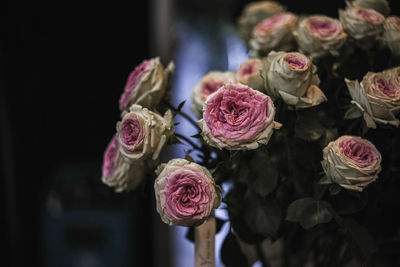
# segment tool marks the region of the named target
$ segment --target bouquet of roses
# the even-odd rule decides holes
[[[172,225],[188,226],[190,232],[215,216],[214,211],[223,202],[229,215],[230,230],[224,241],[221,252],[223,262],[228,266],[250,266],[257,260],[265,266],[357,266],[364,264],[375,266],[400,266],[400,221],[395,215],[400,206],[400,132],[399,128],[400,94],[400,17],[391,15],[387,0],[355,0],[347,2],[347,8],[339,11],[339,19],[318,15],[297,15],[289,12],[277,2],[263,1],[247,4],[238,20],[238,31],[249,49],[249,59],[234,73],[217,69],[207,73],[193,90],[192,109],[199,120],[195,122],[181,110],[184,102],[176,108],[169,103],[168,80],[173,68],[172,62],[165,69],[158,58],[143,61],[130,75],[120,99],[121,120],[116,124],[116,132],[104,154],[102,181],[119,192],[136,189],[142,182],[155,174],[154,189],[158,212],[163,222]],[[164,145],[185,142],[192,146],[184,159],[172,159],[166,163],[159,164],[158,157]],[[197,127],[199,134],[189,137],[174,133],[174,118],[180,114]],[[222,198],[221,186],[224,182],[232,185]],[[229,222],[217,218],[217,227]],[[196,155],[196,162],[190,154]]]

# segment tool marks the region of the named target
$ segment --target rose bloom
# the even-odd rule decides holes
[[[200,118],[202,117],[202,111],[204,103],[208,95],[212,94],[216,91],[226,83],[231,82],[235,82],[235,74],[231,72],[212,71],[207,73],[196,86],[192,94],[192,109],[197,117]]]
[[[392,51],[393,55],[400,55],[400,17],[393,16],[386,18],[384,25],[383,38],[385,42],[390,49]]]
[[[346,40],[347,34],[343,30],[341,23],[336,19],[325,16],[316,15],[314,16],[310,16],[305,18],[300,21],[295,32],[293,33],[301,52],[308,54],[312,58],[316,58],[331,54],[335,56],[339,56],[339,50]]]
[[[143,161],[136,164],[130,164],[124,161],[119,150],[119,144],[117,136],[114,136],[108,145],[104,154],[102,170],[102,181],[109,186],[115,188],[115,191],[118,192],[127,191],[136,189],[138,185],[142,182],[146,175],[146,170],[147,170],[145,162]]]
[[[388,16],[390,12],[390,8],[388,3],[387,0],[356,0],[352,1],[348,1],[346,2],[348,6],[362,7],[365,8],[369,9],[373,9],[385,16]]]
[[[294,52],[287,53],[283,52],[270,52],[268,56],[263,59],[263,77],[265,77],[265,88],[268,94],[277,97],[282,98],[285,103],[296,107],[297,108],[306,108],[318,105],[322,102],[327,100],[324,94],[319,88],[318,85],[320,81],[316,72],[317,68],[308,57],[300,53]]]
[[[158,105],[164,95],[169,73],[174,69],[173,63],[170,63],[168,67],[165,70],[158,57],[149,60],[145,60],[134,69],[129,76],[122,94],[119,101],[120,111],[127,110],[133,104],[137,104],[150,109]]]
[[[213,210],[219,206],[221,202],[221,188],[215,184],[214,180],[210,172],[204,167],[198,164],[182,159],[172,159],[166,164],[160,165],[156,171],[158,175],[154,185],[157,206],[157,210],[160,215],[164,223],[171,225],[179,225],[186,226],[199,225],[212,214]]]
[[[398,66],[385,71],[383,73],[387,76],[391,83],[392,83],[398,88],[400,88],[400,66]]]
[[[262,56],[267,54],[273,50],[287,51],[293,49],[294,40],[293,33],[292,33],[295,28],[297,21],[297,16],[291,13],[280,13],[262,21],[254,28],[252,38],[249,44],[252,50],[252,54],[259,56]]]
[[[342,136],[336,140],[331,142],[324,148],[322,165],[327,177],[333,182],[347,189],[361,192],[369,184],[376,180],[381,169],[381,154],[371,142],[360,137],[352,136]]]
[[[120,146],[120,151],[125,160],[129,162],[136,162],[150,158],[153,160],[157,159],[162,148],[174,131],[173,124],[173,118],[171,112],[168,110],[163,117],[149,110],[138,105],[132,105],[129,110],[129,112],[123,112],[121,121],[117,123],[117,133]]]
[[[274,130],[280,128],[280,124],[274,121],[275,109],[272,101],[270,97],[266,95],[241,84],[235,84],[231,83],[225,85],[207,98],[204,109],[203,119],[198,122],[202,130],[202,135],[206,143],[210,145],[221,149],[224,148],[230,150],[245,150],[256,149],[262,144],[267,144]]]
[[[259,91],[263,90],[264,86],[264,82],[261,76],[262,65],[261,60],[257,58],[252,58],[254,59],[249,59],[243,63],[242,63],[240,67],[237,71],[235,75],[237,81]]]
[[[285,11],[284,7],[278,3],[273,1],[259,1],[257,2],[253,2],[249,3],[245,6],[241,15],[239,18],[238,23],[239,32],[242,37],[247,43],[250,39],[252,34],[253,28],[260,22],[264,19]]]
[[[395,116],[400,113],[400,88],[391,79],[387,73],[375,73],[369,72],[364,77],[360,84],[357,80],[353,81],[345,79],[348,89],[353,100],[351,102],[357,106],[361,111],[368,128],[376,128],[376,123],[392,125],[398,127],[400,122]]]
[[[365,39],[376,39],[381,33],[383,29],[383,24],[385,20],[384,16],[372,9],[368,9],[360,7],[349,7],[344,10],[339,10],[339,18],[346,32],[352,37],[357,40],[365,40],[362,45],[366,46],[370,45]]]

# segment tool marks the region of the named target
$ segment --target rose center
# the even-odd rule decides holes
[[[225,107],[221,108],[220,117],[220,121],[224,123],[229,123],[227,124],[233,125],[240,124],[247,113],[249,108],[238,105],[236,102],[229,102]]]
[[[197,192],[196,188],[192,185],[186,185],[182,194],[181,195],[181,202],[187,204],[185,203],[190,203],[192,199],[196,197],[197,193]]]
[[[386,95],[390,97],[394,97],[398,94],[399,90],[392,84],[387,80],[383,78],[378,78],[380,79],[377,79],[376,83],[380,91]]]
[[[384,19],[384,17],[373,9],[368,9],[358,8],[356,12],[357,15],[362,18],[374,24],[379,24],[383,23]]]
[[[141,141],[142,135],[142,127],[138,119],[136,118],[132,118],[125,120],[122,125],[122,142],[126,145],[131,146],[135,145]]]
[[[307,61],[305,58],[295,55],[287,55],[289,56],[285,57],[285,60],[288,64],[291,69],[296,70],[305,70],[307,67]]]
[[[351,140],[346,142],[343,145],[343,153],[349,158],[350,158],[355,161],[362,163],[367,163],[367,164],[373,161],[373,154],[371,149],[368,145],[356,142],[357,141]]]
[[[256,35],[263,35],[267,33],[273,29],[273,28],[283,24],[287,22],[291,19],[292,15],[291,14],[287,14],[283,13],[285,14],[279,14],[272,17],[268,18],[264,20],[255,27],[254,30],[253,34]]]
[[[328,36],[336,32],[337,30],[337,26],[334,22],[327,20],[317,19],[310,21],[310,27],[311,31],[321,36]]]

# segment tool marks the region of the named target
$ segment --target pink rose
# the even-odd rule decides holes
[[[173,71],[173,63],[170,63],[168,67],[165,70],[158,57],[149,60],[145,60],[134,69],[129,76],[122,94],[119,101],[120,110],[127,110],[133,104],[137,104],[150,109],[158,105],[164,95],[169,73]]]
[[[208,96],[216,91],[226,83],[231,82],[235,82],[235,77],[234,73],[228,71],[224,72],[218,71],[212,71],[204,75],[199,84],[198,83],[193,91],[192,98],[192,109],[198,118],[202,118],[202,112],[203,106],[205,101]]]
[[[331,54],[337,56],[339,55],[339,50],[346,40],[347,34],[343,30],[341,23],[337,20],[326,16],[315,15],[313,16],[307,17],[301,20],[295,32],[293,33],[295,37],[300,49],[303,53],[307,54],[312,58],[316,58],[324,56],[327,54]]]
[[[145,162],[139,162],[135,164],[130,164],[124,161],[120,153],[119,148],[119,144],[117,136],[114,136],[108,145],[104,154],[102,170],[102,181],[109,186],[115,188],[115,191],[118,192],[127,191],[136,189],[138,185],[142,182],[146,175],[146,170],[147,170]]]
[[[374,145],[370,142],[360,137],[352,136],[342,136],[334,141],[329,143],[328,146],[324,148],[322,166],[328,178],[333,182],[347,189],[352,190],[361,191],[369,184],[376,180],[381,169],[381,155]]]
[[[243,63],[242,63],[240,67],[237,71],[235,75],[237,81],[259,91],[263,90],[264,86],[264,82],[261,76],[262,64],[260,59],[254,58],[253,59],[249,59]]]
[[[347,6],[361,7],[369,9],[373,9],[385,16],[389,15],[390,11],[390,9],[389,4],[387,0],[353,0],[349,1],[346,1]]]
[[[339,10],[339,17],[342,24],[346,32],[352,37],[357,40],[370,39],[376,39],[381,33],[383,29],[383,24],[385,20],[384,16],[376,11],[372,9],[368,9],[359,7],[349,7],[344,10]],[[366,46],[371,44],[363,43],[362,45]]]
[[[156,171],[158,175],[154,185],[158,212],[165,223],[171,225],[180,225],[187,226],[198,225],[204,222],[205,219],[211,215],[213,210],[219,206],[221,202],[221,188],[215,184],[214,180],[210,172],[205,168],[195,163],[182,159],[172,159],[166,164],[161,164]]]
[[[216,92],[208,97],[206,101],[203,115],[203,119],[198,122],[202,130],[202,135],[205,141],[210,145],[221,149],[225,148],[229,150],[241,150],[256,149],[262,144],[267,144],[273,132],[273,129],[278,129],[281,124],[274,122],[275,110],[273,103],[270,97],[266,95],[241,84],[236,84],[230,83],[225,85]]]
[[[156,160],[158,157],[161,150],[174,131],[172,113],[168,110],[163,117],[154,112],[151,111],[138,105],[132,105],[129,110],[129,112],[123,112],[121,121],[117,123],[117,132],[121,153],[125,160],[129,162],[136,162],[148,159]]]
[[[251,53],[257,56],[262,56],[267,54],[273,50],[288,51],[293,48],[294,40],[293,33],[292,33],[295,28],[297,22],[297,18],[294,14],[290,13],[281,13],[266,19],[262,21],[254,28],[253,32],[253,36],[249,43],[252,50]]]

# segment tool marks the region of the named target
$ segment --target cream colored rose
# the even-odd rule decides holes
[[[385,42],[390,49],[392,51],[393,55],[400,55],[400,17],[393,16],[386,18],[384,25],[383,38]]]
[[[301,19],[294,33],[293,33],[301,52],[309,55],[312,59],[324,56],[330,54],[337,56],[339,55],[339,50],[346,40],[347,34],[343,30],[341,23],[337,20],[326,16],[316,15],[307,17]]]
[[[369,72],[364,77],[360,84],[357,80],[353,81],[345,79],[348,89],[353,100],[350,102],[357,106],[362,113],[367,126],[370,128],[376,128],[376,123],[392,125],[398,127],[400,122],[395,116],[400,113],[400,91],[399,87],[391,81],[389,76],[385,73],[375,73]]]
[[[321,163],[326,175],[331,181],[347,189],[361,192],[369,184],[376,180],[381,170],[381,155],[374,145],[367,140],[354,136],[343,136],[329,143],[323,150],[323,160]]]
[[[237,71],[235,75],[237,81],[250,87],[257,90],[262,91],[264,87],[264,82],[261,76],[262,65],[261,60],[257,58],[253,58],[248,60],[241,64],[240,68]]]
[[[348,1],[346,2],[348,6],[362,7],[364,8],[373,9],[385,16],[388,16],[390,12],[390,8],[388,3],[387,0],[355,0],[353,1]]]
[[[119,150],[120,146],[118,141],[118,137],[114,136],[108,145],[106,150],[104,154],[102,170],[102,181],[109,186],[115,188],[115,191],[118,192],[127,191],[136,189],[139,184],[145,179],[147,169],[146,162],[142,161],[131,164],[123,160],[123,159]]]
[[[149,110],[138,105],[132,105],[129,110],[129,112],[123,112],[121,121],[117,123],[117,133],[120,146],[120,151],[124,159],[129,162],[136,162],[149,159],[156,160],[158,157],[161,150],[174,131],[172,113],[168,110],[163,117]]]
[[[397,88],[400,88],[400,66],[399,66],[387,70],[383,72],[388,78],[392,84],[393,83]]]
[[[221,203],[221,188],[215,184],[214,180],[210,172],[204,167],[198,164],[182,159],[172,159],[166,164],[162,164],[157,168],[156,172],[158,176],[154,184],[157,209],[163,222],[170,225],[177,225],[188,226],[199,225],[203,223]]]
[[[316,67],[308,57],[300,53],[294,52],[287,53],[283,52],[270,52],[268,56],[263,59],[263,68],[262,75],[265,81],[265,88],[268,94],[277,97],[282,98],[284,102],[297,108],[306,108],[318,105],[327,100],[324,94],[318,87],[320,81],[316,72],[317,71]]]
[[[278,3],[273,1],[260,1],[256,2],[251,2],[245,6],[241,15],[239,18],[238,23],[239,32],[241,36],[247,43],[250,39],[252,34],[253,28],[260,22],[264,19],[285,11],[284,7]]]
[[[204,103],[208,95],[212,94],[225,84],[229,82],[235,82],[235,74],[231,72],[212,71],[207,73],[196,86],[192,94],[192,109],[195,114],[198,118],[202,117]]]
[[[280,13],[264,20],[257,24],[253,30],[253,34],[251,39],[249,43],[251,49],[250,53],[252,56],[259,57],[266,55],[273,50],[288,51],[292,49],[295,43],[294,39],[293,34],[297,21],[297,16],[291,13]]]
[[[173,71],[174,67],[172,61],[165,70],[163,66],[160,62],[159,57],[147,60],[145,60],[133,70],[129,76],[122,94],[119,101],[120,111],[127,110],[133,103],[151,109],[158,105],[164,95],[169,73]]]
[[[339,10],[339,19],[343,26],[345,31],[353,38],[357,40],[363,40],[364,42],[359,44],[366,46],[370,45],[367,41],[371,39],[375,39],[379,37],[383,29],[383,24],[385,20],[384,16],[376,11],[372,9],[368,9],[360,7],[349,7],[344,10]]]

